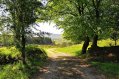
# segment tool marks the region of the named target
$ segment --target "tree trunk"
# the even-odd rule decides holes
[[[93,40],[91,48],[96,48],[97,47],[98,35],[96,33],[93,38]]]
[[[25,58],[26,60],[25,49],[25,44],[26,42],[24,32],[22,35],[22,42],[21,40],[22,44],[21,42],[22,46],[22,50],[21,48],[22,56],[22,60],[25,65],[26,63]]]
[[[19,39],[17,34],[14,39],[15,40],[15,44],[16,48],[20,49],[21,44],[20,46],[20,40],[19,42],[20,38]]]
[[[82,49],[82,54],[86,54],[86,51],[89,44],[89,40],[90,41],[88,36],[86,36]]]
[[[21,48],[22,56],[22,60],[23,64],[26,64],[26,59],[25,48],[26,42],[25,33],[25,29],[23,24],[22,28],[21,41]]]

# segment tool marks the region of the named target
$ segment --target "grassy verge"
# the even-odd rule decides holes
[[[22,65],[24,64],[20,61],[18,62],[17,62],[13,64],[1,65],[0,68],[0,79],[29,79],[31,76],[32,75],[36,72],[38,71],[38,65],[39,67],[43,65],[43,62],[34,62],[37,63],[37,67],[35,63],[35,65],[30,65],[26,66],[28,65]]]
[[[91,62],[92,66],[96,67],[97,71],[98,69],[100,73],[105,74],[105,75],[107,78],[108,79],[119,79],[119,63],[117,64],[118,63],[107,62],[101,63],[103,62],[92,62],[92,64]],[[82,49],[82,44],[77,44],[79,45],[76,45],[65,47],[58,48],[56,49],[57,51],[71,54],[73,56],[81,56],[81,58],[89,57],[85,55],[80,55],[81,47]],[[109,39],[105,40],[102,40],[98,41],[98,46],[102,47],[106,46],[110,46],[110,45],[114,46],[114,41],[113,41]],[[119,39],[117,42],[118,46],[119,44]],[[89,46],[90,48],[90,45]]]
[[[43,66],[44,63],[46,58],[47,57],[45,53],[40,50],[42,49],[40,49],[36,46],[27,46],[26,52],[27,56],[27,60],[26,58],[27,63],[28,64],[24,65],[21,60],[16,61],[13,63],[4,63],[0,65],[0,79],[29,79],[31,76],[32,75],[36,72],[38,71],[39,67]],[[13,50],[15,51],[11,50],[16,48],[12,47],[12,48],[2,47],[4,48],[0,48],[0,53],[1,57],[3,56],[2,55],[6,57],[3,57],[5,59],[4,61],[6,61],[6,58],[7,60],[9,55],[12,57],[19,56],[20,58],[20,52],[17,51],[19,50]]]
[[[112,79],[119,79],[119,63],[107,63],[95,62],[90,63],[92,64],[92,66],[96,67],[99,71],[101,73],[105,74],[107,78]]]
[[[28,79],[28,74],[24,71],[22,70],[26,69],[24,65],[23,67],[23,64],[19,62],[19,63],[10,64],[4,65],[3,64],[0,68],[1,72],[0,70],[0,79],[16,79],[14,78],[19,79]]]

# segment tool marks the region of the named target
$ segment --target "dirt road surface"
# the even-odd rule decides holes
[[[48,62],[44,67],[39,69],[39,72],[34,75],[33,76],[31,79],[105,79],[104,75],[98,73],[96,69],[90,66],[90,64],[88,64],[87,65],[86,60],[81,59],[77,57],[72,57],[69,55],[65,53],[60,52],[56,52],[55,49],[51,48],[53,49],[49,49],[47,50],[49,58]]]

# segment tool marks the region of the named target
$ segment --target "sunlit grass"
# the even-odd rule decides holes
[[[57,51],[69,54],[73,56],[76,56],[80,54],[82,46],[82,44],[78,44],[76,45],[68,46],[66,47],[56,48]]]
[[[110,39],[105,39],[107,40],[99,40],[98,42],[98,46],[102,47],[107,46],[115,46],[115,42],[114,41]],[[119,45],[119,40],[117,40],[117,45]]]
[[[119,63],[107,63],[95,62],[90,63],[97,68],[99,71],[100,69],[100,72],[106,75],[108,77],[114,77],[119,78]],[[102,71],[103,71],[104,72],[102,72]]]
[[[74,45],[65,47],[56,47],[56,51],[63,52],[63,53],[67,53],[73,56],[79,56],[81,54],[81,50],[83,45],[83,41],[81,44]],[[98,40],[98,46],[102,47],[107,46],[114,46],[114,44],[115,44],[113,40],[109,39],[105,39],[107,40]],[[88,47],[88,48],[91,47],[91,43],[92,45],[91,41]],[[119,40],[117,40],[117,45],[119,45]]]

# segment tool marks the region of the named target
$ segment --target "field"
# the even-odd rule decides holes
[[[81,51],[82,45],[83,44],[79,44],[75,45],[65,47],[57,48],[56,49],[57,51],[64,52],[69,54],[73,56],[79,56]]]

